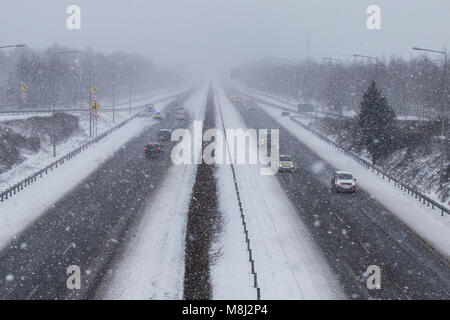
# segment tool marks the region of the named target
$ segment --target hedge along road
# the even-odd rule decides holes
[[[9,244],[0,254],[0,299],[84,299],[93,297],[103,277],[108,270],[127,232],[139,219],[141,205],[151,196],[159,185],[171,163],[169,150],[157,161],[147,160],[144,155],[144,146],[152,141],[156,141],[158,131],[162,128],[176,128],[175,108],[170,108],[171,115],[127,143],[89,177],[78,185],[73,191],[47,210],[44,215]],[[65,271],[69,265],[79,266],[81,271],[81,290],[69,290],[66,283],[68,276]],[[182,94],[177,99],[178,105],[187,98],[187,94]]]

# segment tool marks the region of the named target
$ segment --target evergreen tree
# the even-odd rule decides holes
[[[396,123],[395,114],[392,108],[389,106],[387,98],[382,95],[380,90],[376,88],[376,84],[373,80],[372,83],[364,94],[361,104],[361,109],[358,118],[358,127],[357,137],[361,146],[367,149],[371,156],[374,164],[378,162],[378,160],[385,158],[390,152],[394,150],[394,140],[396,133]]]

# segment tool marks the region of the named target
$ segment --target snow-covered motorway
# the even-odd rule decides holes
[[[174,108],[169,108],[170,114],[158,123],[148,119],[151,123],[128,140],[95,170],[60,198],[48,203],[45,211],[9,241],[0,253],[0,299],[182,299],[193,295],[186,293],[187,281],[198,296],[216,299],[257,299],[257,291],[262,299],[431,299],[448,299],[450,295],[450,270],[447,258],[435,250],[392,214],[383,203],[362,190],[354,194],[336,194],[330,191],[329,182],[333,167],[322,159],[275,119],[266,105],[259,105],[257,110],[250,109],[244,102],[232,103],[228,96],[233,89],[214,84],[210,89],[206,84],[175,99],[189,114],[188,120],[205,120],[209,128],[228,129],[280,129],[280,153],[292,154],[299,169],[295,172],[264,176],[260,174],[260,165],[239,165],[217,164],[210,171],[194,164],[173,165],[168,147],[164,156],[156,160],[144,159],[143,146],[156,139],[160,128],[178,128]],[[204,209],[204,202],[216,211],[214,217],[220,217],[199,225],[213,230],[192,230],[190,219]],[[366,283],[367,277],[366,268],[377,264],[381,269],[381,290],[368,290]],[[81,290],[68,289],[66,268],[71,265],[79,266],[82,271]],[[187,250],[188,244],[206,235],[207,240],[201,253]],[[239,209],[245,214],[248,237],[251,241],[252,259],[248,255],[250,244],[246,241]],[[203,287],[196,287],[195,275],[187,274],[186,269],[201,273]],[[195,264],[206,251],[210,262],[203,264],[197,269]],[[215,184],[211,196],[211,183]],[[252,271],[250,259],[255,263]],[[256,278],[259,292],[255,289]],[[44,193],[43,189],[34,192]]]
[[[277,178],[304,223],[308,228],[316,243],[320,247],[333,271],[343,286],[347,297],[354,298],[410,299],[448,299],[450,295],[450,265],[446,257],[424,241],[386,209],[387,204],[377,201],[362,189],[355,194],[337,194],[332,192],[329,185],[332,172],[338,168],[333,168],[272,117],[276,114],[281,119],[281,113],[277,105],[271,107],[267,103],[259,106],[257,111],[251,109],[244,103],[238,103],[234,106],[241,114],[248,128],[272,128],[280,130],[280,153],[291,154],[299,170],[293,173],[278,173]],[[370,264],[380,266],[383,281],[381,290],[368,290],[366,286],[367,275],[365,271]],[[266,113],[267,108],[273,108],[277,112]],[[233,95],[240,94],[234,90]]]
[[[151,196],[161,182],[171,164],[168,157],[155,162],[147,161],[144,156],[144,146],[150,142],[157,140],[157,134],[160,128],[174,128],[176,124],[175,109],[171,108],[171,115],[157,124],[150,118],[139,119],[153,124],[124,145],[96,170],[57,202],[49,205],[46,211],[24,231],[15,237],[0,254],[0,299],[47,299],[88,298],[93,296],[128,230],[138,218],[141,205]],[[68,290],[66,283],[67,277],[66,270],[69,265],[78,265],[83,271],[83,282],[81,290]],[[179,105],[187,98],[185,93],[177,98]],[[34,192],[45,193],[45,188]],[[78,172],[72,172],[75,180]]]

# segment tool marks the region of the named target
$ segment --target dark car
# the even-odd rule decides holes
[[[163,153],[163,149],[161,144],[157,143],[152,143],[145,146],[145,156],[148,157],[153,157],[161,155]]]
[[[169,141],[171,137],[171,130],[167,129],[161,129],[158,134],[158,140],[161,141]]]

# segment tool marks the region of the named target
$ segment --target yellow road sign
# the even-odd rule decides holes
[[[97,111],[100,107],[99,103],[98,103],[95,101],[91,103],[90,107],[93,111]]]
[[[97,93],[98,89],[95,85],[91,87],[90,90],[92,94],[93,94]]]
[[[20,87],[21,91],[25,93],[26,91],[27,93],[28,87],[25,83],[24,83],[22,83]]]

